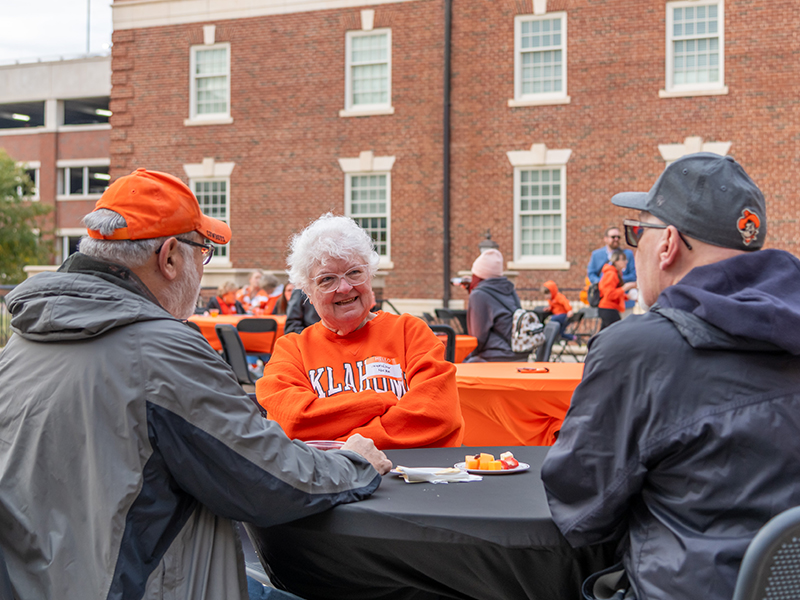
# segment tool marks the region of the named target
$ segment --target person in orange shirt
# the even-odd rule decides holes
[[[626,269],[628,258],[622,250],[614,250],[611,255],[610,263],[605,264],[602,268],[602,275],[598,285],[600,296],[600,301],[598,307],[598,312],[601,319],[601,330],[622,319],[620,313],[625,311],[625,302],[628,298],[626,292],[637,286],[634,281],[622,284],[622,272]]]
[[[236,298],[243,306],[248,313],[252,313],[251,307],[253,300],[259,296],[268,297],[267,292],[262,289],[262,279],[264,274],[261,270],[257,269],[251,273],[247,286],[240,289],[236,294]]]
[[[573,312],[571,304],[564,294],[559,291],[555,282],[549,280],[544,282],[542,292],[549,295],[548,301],[549,303],[550,320],[558,322],[561,328],[560,333],[561,337],[568,340],[574,339],[573,335],[564,333],[567,321],[573,314]]]
[[[288,435],[305,441],[319,439],[345,440],[355,433],[371,437],[380,449],[460,446],[463,438],[463,424],[455,376],[455,365],[444,360],[444,346],[423,320],[409,314],[397,315],[371,310],[375,303],[371,283],[380,261],[369,235],[350,218],[328,214],[321,217],[292,239],[289,259],[289,281],[306,293],[322,320],[297,333],[290,333],[279,338],[263,376],[256,384],[257,399],[266,410],[270,419],[277,421]]]
[[[245,314],[245,310],[241,302],[236,299],[237,286],[232,282],[227,282],[218,288],[218,295],[210,299],[206,308],[209,311],[215,310],[224,315],[231,314]]]

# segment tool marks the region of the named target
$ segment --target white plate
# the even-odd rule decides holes
[[[515,469],[499,470],[490,470],[466,469],[465,462],[459,462],[454,465],[455,467],[466,471],[472,474],[483,475],[507,475],[526,471],[530,469],[530,465],[521,461]]]

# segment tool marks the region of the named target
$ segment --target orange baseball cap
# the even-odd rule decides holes
[[[231,229],[225,222],[203,215],[196,198],[189,187],[176,177],[165,173],[140,168],[129,175],[118,178],[103,194],[96,204],[95,209],[107,209],[118,213],[126,219],[127,227],[115,230],[114,234],[105,236],[96,230],[88,229],[88,235],[95,239],[118,240],[137,240],[171,236],[195,231],[215,243],[224,244],[231,239]]]

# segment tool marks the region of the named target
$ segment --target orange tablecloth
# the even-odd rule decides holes
[[[216,317],[197,315],[193,315],[189,319],[200,327],[201,332],[215,350],[221,351],[221,345],[215,331],[214,326],[219,323],[235,325],[244,318],[254,318],[254,315],[220,315]],[[272,346],[272,333],[239,333],[246,351],[250,353],[270,353]],[[286,315],[270,315],[267,317],[276,320],[278,326],[277,337],[283,335]]]
[[[458,334],[456,338],[455,363],[461,363],[469,353],[477,347],[477,340],[474,336]]]
[[[569,406],[572,394],[581,379],[584,365],[580,363],[467,363],[457,364],[457,383],[465,426],[464,446],[513,446],[524,445],[537,446],[552,445]],[[549,373],[519,373],[519,367],[532,367],[549,368]]]
[[[456,336],[455,359],[455,363],[461,363],[466,357],[477,345],[477,338],[469,335],[458,334]],[[437,337],[439,337],[442,342],[446,344],[446,335],[437,332]]]

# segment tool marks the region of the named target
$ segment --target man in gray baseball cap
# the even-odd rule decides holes
[[[636,218],[624,221],[627,244],[636,249],[635,261],[641,300],[650,307],[646,314],[631,316],[599,333],[590,344],[582,382],[576,390],[556,443],[541,470],[554,520],[571,544],[578,546],[616,538],[621,544],[622,562],[584,582],[586,597],[606,598],[621,590],[619,597],[731,599],[742,556],[760,527],[781,511],[800,504],[800,460],[800,275],[800,261],[787,252],[763,248],[768,227],[764,195],[734,159],[703,152],[683,157],[668,166],[649,192],[625,192],[612,197],[613,204],[638,211]]]

